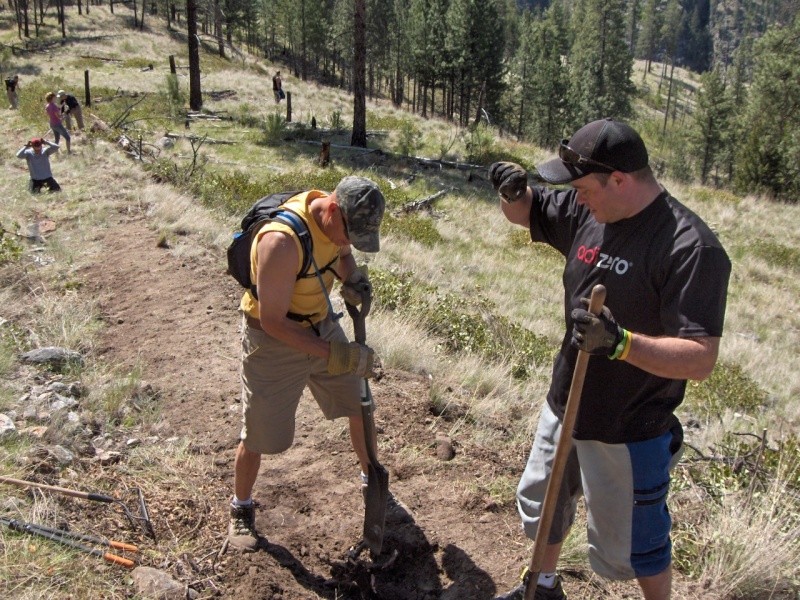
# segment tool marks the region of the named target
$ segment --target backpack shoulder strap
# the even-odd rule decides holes
[[[313,249],[313,242],[307,225],[303,218],[295,212],[290,209],[282,208],[273,216],[272,220],[282,223],[290,227],[297,236],[300,242],[303,254],[301,268],[297,275],[297,279],[304,277],[307,273],[311,264]]]

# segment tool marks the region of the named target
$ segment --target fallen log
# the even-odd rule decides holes
[[[432,203],[454,188],[447,188],[433,194],[420,200],[405,204],[401,207],[402,211],[406,213],[417,212],[422,210],[431,211]]]
[[[211,144],[230,145],[235,145],[236,142],[224,140],[217,140],[209,138],[203,136],[183,135],[166,132],[163,136],[173,139],[185,139],[191,141],[203,141],[203,143]]]

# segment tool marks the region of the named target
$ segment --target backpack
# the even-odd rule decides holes
[[[252,205],[241,221],[240,230],[233,234],[233,240],[227,250],[228,272],[243,287],[248,289],[257,300],[257,287],[250,277],[250,254],[253,237],[263,224],[268,221],[278,221],[289,226],[299,238],[303,255],[301,269],[296,278],[315,277],[315,273],[308,273],[312,261],[313,243],[306,224],[301,217],[289,209],[280,208],[288,199],[302,192],[291,191],[271,194],[260,199]]]

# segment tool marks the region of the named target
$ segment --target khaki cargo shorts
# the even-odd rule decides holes
[[[295,432],[295,416],[304,388],[308,387],[327,420],[360,415],[360,379],[353,375],[329,375],[326,360],[294,349],[266,334],[263,330],[250,327],[243,318],[242,331],[242,363],[241,367],[243,422],[240,438],[249,451],[264,454],[276,454],[291,448]],[[316,325],[323,340],[348,341],[342,327],[328,317]]]

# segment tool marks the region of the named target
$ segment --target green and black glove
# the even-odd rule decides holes
[[[577,308],[572,311],[573,328],[571,342],[573,347],[594,355],[606,356],[613,359],[619,358],[629,343],[630,334],[617,324],[611,312],[607,307],[603,306],[600,315],[595,315],[582,308]],[[580,302],[588,308],[590,299],[582,298]]]
[[[511,162],[498,162],[491,164],[488,170],[489,178],[494,188],[506,202],[513,202],[523,197],[528,188],[528,176],[526,171],[518,164]]]

